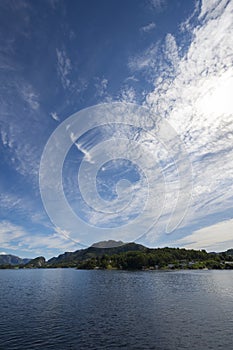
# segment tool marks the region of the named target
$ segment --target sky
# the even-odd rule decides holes
[[[49,258],[67,251],[75,251],[99,241],[111,239],[137,242],[150,247],[181,247],[211,251],[223,251],[233,247],[233,7],[233,0],[75,0],[30,0],[0,0],[0,253],[32,258],[41,255]]]

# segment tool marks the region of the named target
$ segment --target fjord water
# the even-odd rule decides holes
[[[0,270],[0,350],[27,349],[59,349],[63,350],[70,349],[156,349],[160,350],[195,349],[201,350],[212,349],[232,349],[233,339],[233,271],[217,271],[137,272],[115,271],[85,271],[70,269],[37,269],[33,270]]]

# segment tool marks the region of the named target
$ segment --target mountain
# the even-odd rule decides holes
[[[92,247],[99,248],[109,248],[118,247],[124,245],[125,243],[121,241],[109,240],[107,241],[102,241],[92,244],[91,248]]]
[[[25,264],[25,267],[28,268],[37,268],[44,267],[46,262],[45,258],[43,256],[39,256],[41,257],[38,257],[29,261],[29,262]]]
[[[176,260],[187,260],[191,261],[192,259],[196,260],[203,259],[216,259],[218,255],[223,261],[227,256],[227,260],[231,259],[231,254],[233,253],[233,249],[229,249],[227,252],[219,254],[213,253],[208,253],[202,249],[202,251],[188,250],[176,248],[148,248],[140,244],[132,243],[124,243],[121,241],[102,241],[94,244],[88,248],[75,251],[76,252],[66,252],[62,254],[57,257],[52,258],[46,262],[46,267],[56,267],[60,266],[63,267],[76,266],[76,265],[92,259],[98,259],[107,256],[111,259],[111,256],[116,255],[128,254],[135,253],[144,253],[149,256],[151,254],[158,257],[158,261],[162,256],[168,263]]]
[[[0,265],[22,265],[27,263],[32,259],[22,258],[21,258],[17,256],[9,254],[1,254],[0,257]]]
[[[102,242],[98,242],[100,243],[96,243],[90,247],[85,249],[74,251],[76,252],[67,252],[58,256],[59,257],[54,257],[47,261],[48,266],[60,264],[76,263],[81,261],[102,256],[105,254],[110,256],[116,254],[118,254],[126,252],[135,251],[145,252],[149,249],[142,245],[134,243],[125,243],[121,242],[120,246],[118,241],[115,247],[106,248],[102,248]]]
[[[227,255],[233,256],[233,249],[228,249],[226,252]]]
[[[102,268],[127,269],[156,269],[177,268],[200,269],[204,268],[215,269],[233,269],[233,248],[221,253],[208,253],[204,250],[198,250],[179,248],[171,248],[167,247],[161,248],[149,248],[133,242],[129,243],[125,243],[121,241],[114,241],[110,240],[95,243],[91,246],[87,248],[78,250],[74,252],[68,252],[52,258],[46,261],[44,257],[40,256],[34,259],[22,259],[13,255],[0,255],[0,268],[45,268],[68,267],[74,267],[84,269]]]

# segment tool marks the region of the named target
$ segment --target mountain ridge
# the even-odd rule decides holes
[[[31,259],[24,258],[23,259],[11,254],[0,254],[0,268],[14,267],[33,268],[73,267],[84,268],[91,268],[101,266],[111,266],[111,262],[120,268],[122,261],[127,261],[126,266],[134,265],[137,260],[141,262],[136,265],[143,267],[146,263],[148,266],[165,265],[177,265],[179,260],[181,266],[185,260],[186,262],[186,267],[191,265],[193,261],[209,261],[209,266],[214,266],[217,268],[222,268],[223,264],[227,264],[228,268],[233,268],[233,250],[232,248],[220,253],[212,252],[208,253],[204,250],[198,250],[179,248],[170,248],[166,247],[162,248],[149,248],[140,244],[132,242],[125,243],[121,241],[116,241],[110,240],[108,241],[102,241],[92,244],[90,247],[77,250],[73,252],[66,252],[47,260],[42,256]]]
[[[28,263],[31,259],[25,258],[21,258],[17,256],[10,254],[0,254],[0,265],[23,265]]]
[[[54,257],[48,260],[46,264],[51,265],[58,263],[67,263],[73,261],[73,262],[78,261],[82,261],[86,259],[90,259],[94,257],[95,256],[100,256],[104,254],[112,255],[121,253],[129,251],[146,251],[148,248],[140,244],[134,243],[135,242],[131,242],[129,243],[125,243],[118,245],[114,247],[110,247],[106,248],[102,247],[96,247],[95,244],[85,249],[78,250],[74,252],[66,252],[62,254],[61,253],[58,257]],[[97,245],[102,242],[98,242]]]

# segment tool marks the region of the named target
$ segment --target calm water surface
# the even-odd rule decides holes
[[[186,349],[218,349],[233,350],[233,271],[219,271],[137,272],[111,271],[82,271],[69,269],[39,270],[0,270],[0,350],[67,349],[141,349],[175,350]]]

